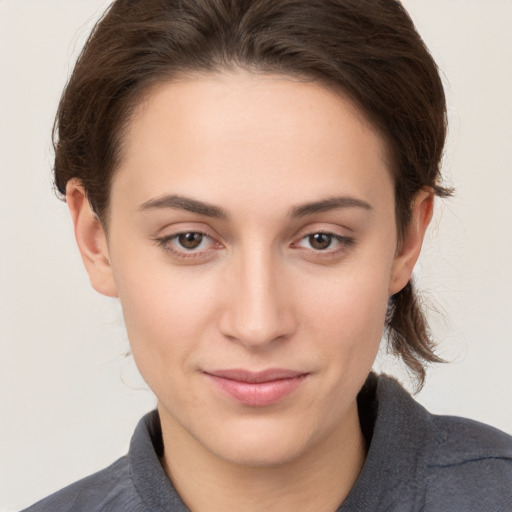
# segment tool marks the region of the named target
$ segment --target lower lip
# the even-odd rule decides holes
[[[300,375],[296,377],[258,383],[246,382],[229,379],[209,374],[206,374],[215,385],[238,402],[248,406],[259,407],[270,405],[280,401],[295,391],[306,377],[306,375]]]

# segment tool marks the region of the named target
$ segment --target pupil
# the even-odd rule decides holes
[[[181,246],[188,249],[195,249],[201,244],[203,237],[202,233],[186,233],[179,235],[178,240]]]
[[[330,245],[332,240],[332,236],[328,234],[322,233],[317,233],[310,236],[309,239],[310,245],[314,248],[318,250],[323,250],[327,249]]]

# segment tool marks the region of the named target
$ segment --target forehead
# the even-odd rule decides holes
[[[199,199],[230,204],[238,197],[242,203],[260,198],[301,202],[314,199],[311,195],[327,197],[335,192],[358,194],[375,201],[382,187],[389,189],[391,182],[383,139],[350,100],[317,83],[300,81],[291,77],[267,75],[238,71],[190,77],[160,85],[149,92],[134,112],[124,137],[122,160],[113,182],[112,196],[129,194],[140,203],[164,193],[193,194]]]

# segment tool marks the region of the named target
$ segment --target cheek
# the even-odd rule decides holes
[[[327,281],[315,291],[311,292],[303,309],[308,327],[308,334],[315,337],[326,352],[327,357],[337,361],[337,366],[342,365],[343,369],[336,368],[339,378],[347,372],[351,375],[360,372],[364,373],[366,367],[371,368],[380,344],[387,310],[389,273],[386,264],[379,268],[360,270],[352,269],[342,272],[338,278]]]
[[[387,306],[387,280],[372,272],[363,274],[354,272],[353,276],[344,274],[337,279],[323,285],[323,293],[311,293],[308,302],[302,311],[307,311],[302,339],[306,346],[304,351],[309,355],[309,359],[317,361],[320,367],[318,386],[312,404],[321,411],[324,419],[322,428],[326,431],[334,427],[349,409],[373,366],[381,341]]]
[[[391,265],[384,265],[379,269],[370,267],[343,269],[337,277],[327,278],[325,282],[310,291],[308,295],[308,304],[305,309],[310,311],[312,317],[327,319],[333,329],[342,329],[345,333],[355,335],[357,331],[378,328],[380,331],[384,322],[388,299],[388,293],[390,269]]]
[[[174,269],[169,265],[152,263],[140,264],[136,256],[123,260],[122,265],[117,268],[116,282],[132,353],[139,370],[149,386],[153,388],[156,383],[169,379],[173,368],[185,365],[190,355],[205,336],[215,314],[213,309],[212,292],[215,287],[215,281],[207,274],[191,279],[184,270]]]

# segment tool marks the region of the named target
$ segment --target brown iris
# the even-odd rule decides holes
[[[324,233],[316,233],[308,236],[308,240],[312,248],[319,250],[324,250],[328,249],[332,242],[332,235]]]
[[[203,240],[204,235],[201,233],[191,232],[189,233],[183,233],[178,236],[178,241],[181,246],[186,249],[196,249],[200,245]]]

